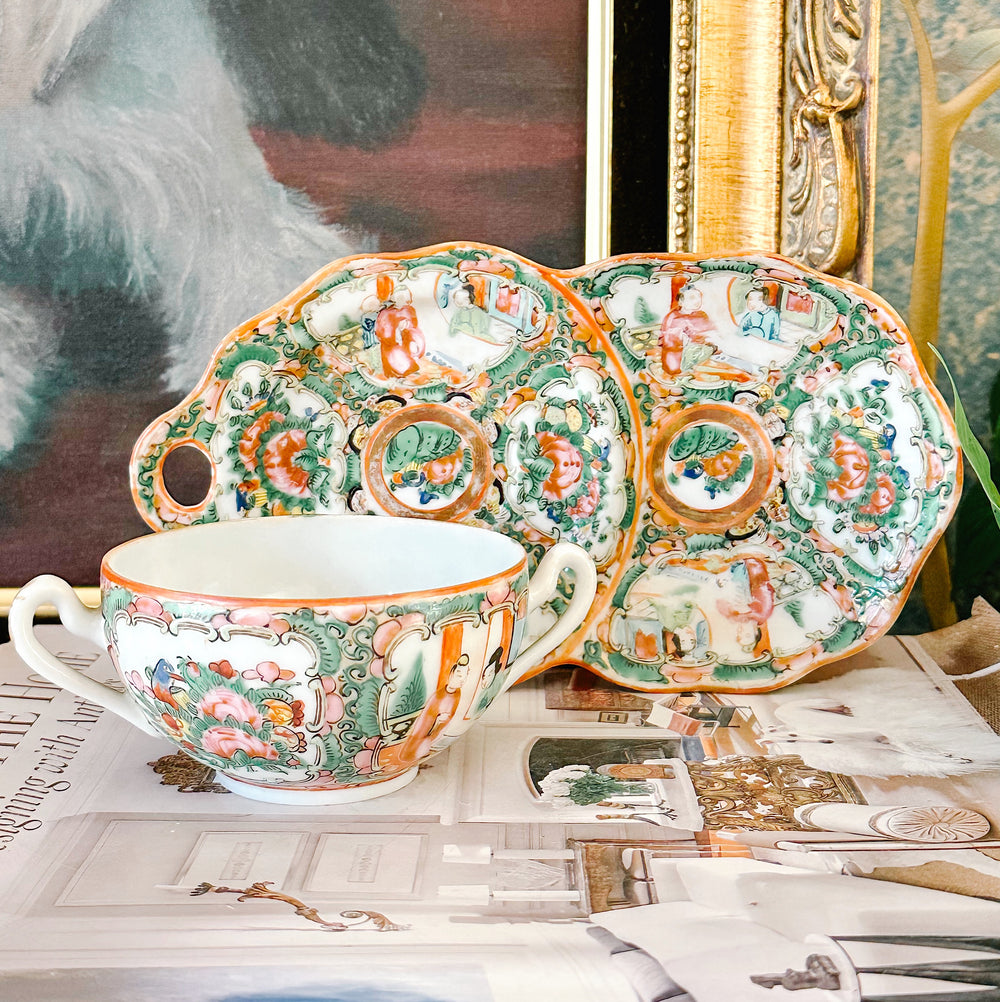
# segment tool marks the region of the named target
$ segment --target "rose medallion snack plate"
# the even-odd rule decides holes
[[[532,565],[558,539],[578,542],[599,566],[598,596],[584,626],[541,665],[579,663],[620,684],[654,693],[696,689],[760,691],[785,685],[824,663],[852,654],[884,633],[901,607],[922,561],[951,518],[959,494],[960,460],[954,428],[897,315],[871,293],[772,256],[745,255],[703,260],[681,255],[626,255],[570,271],[549,271],[506,251],[475,244],[449,244],[402,254],[356,256],[330,265],[273,308],[241,326],[223,341],[198,388],[143,433],[132,456],[132,487],[139,512],[154,528],[294,512],[371,512],[469,522],[503,531],[525,545]],[[162,485],[163,461],[180,446],[199,449],[212,463],[212,485],[201,504],[180,506]],[[544,614],[529,627],[544,630]]]

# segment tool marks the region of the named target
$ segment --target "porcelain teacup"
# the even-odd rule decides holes
[[[389,516],[291,516],[198,525],[132,540],[109,551],[101,564],[101,610],[84,607],[66,581],[48,574],[34,579],[15,596],[10,615],[10,635],[21,658],[50,681],[108,708],[146,732],[168,738],[195,759],[217,770],[219,782],[234,792],[257,800],[308,805],[364,800],[403,788],[416,774],[419,763],[449,745],[482,714],[495,697],[524,676],[583,622],[595,597],[596,575],[592,559],[574,543],[551,546],[529,580],[527,556],[521,544],[496,532],[459,524]],[[125,689],[123,694],[74,670],[41,645],[33,631],[34,612],[45,603],[55,605],[66,628],[108,649]],[[553,596],[564,568],[574,572],[574,596],[541,636],[524,646],[526,616]]]

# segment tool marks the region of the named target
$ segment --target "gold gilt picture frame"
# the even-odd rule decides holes
[[[670,105],[669,250],[717,254],[739,248],[775,249],[817,269],[867,284],[871,282],[879,0],[748,0],[738,3],[709,0],[675,0],[672,6]]]

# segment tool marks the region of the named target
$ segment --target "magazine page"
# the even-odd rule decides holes
[[[59,688],[30,670],[9,643],[0,645],[0,887],[45,838],[56,818],[77,813],[102,782],[106,772],[117,761],[120,748],[134,730],[101,706]],[[62,626],[37,626],[38,637],[56,654],[78,670],[108,684],[118,685],[117,674],[107,655],[71,635]]]
[[[580,669],[554,669],[513,689],[403,790],[359,804],[309,809],[256,803],[228,792],[169,744],[32,677],[8,644],[0,649],[0,690],[6,754],[0,766],[3,909],[0,961],[6,998],[26,999],[206,999],[369,997],[464,1000],[538,997],[575,999],[808,1000],[943,991],[959,980],[969,991],[995,981],[1000,923],[1000,740],[979,709],[917,640],[884,638],[863,654],[825,668],[797,687],[749,696],[696,693],[656,697],[617,688]],[[115,677],[109,661],[56,627],[43,627],[45,642],[103,681]]]

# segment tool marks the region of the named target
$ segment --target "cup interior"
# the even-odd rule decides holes
[[[280,517],[204,524],[141,537],[113,549],[105,556],[102,570],[107,581],[140,591],[212,598],[316,602],[320,600],[341,601],[409,595],[464,587],[517,572],[526,559],[522,546],[506,536],[481,528],[452,523],[384,516],[293,515]]]

